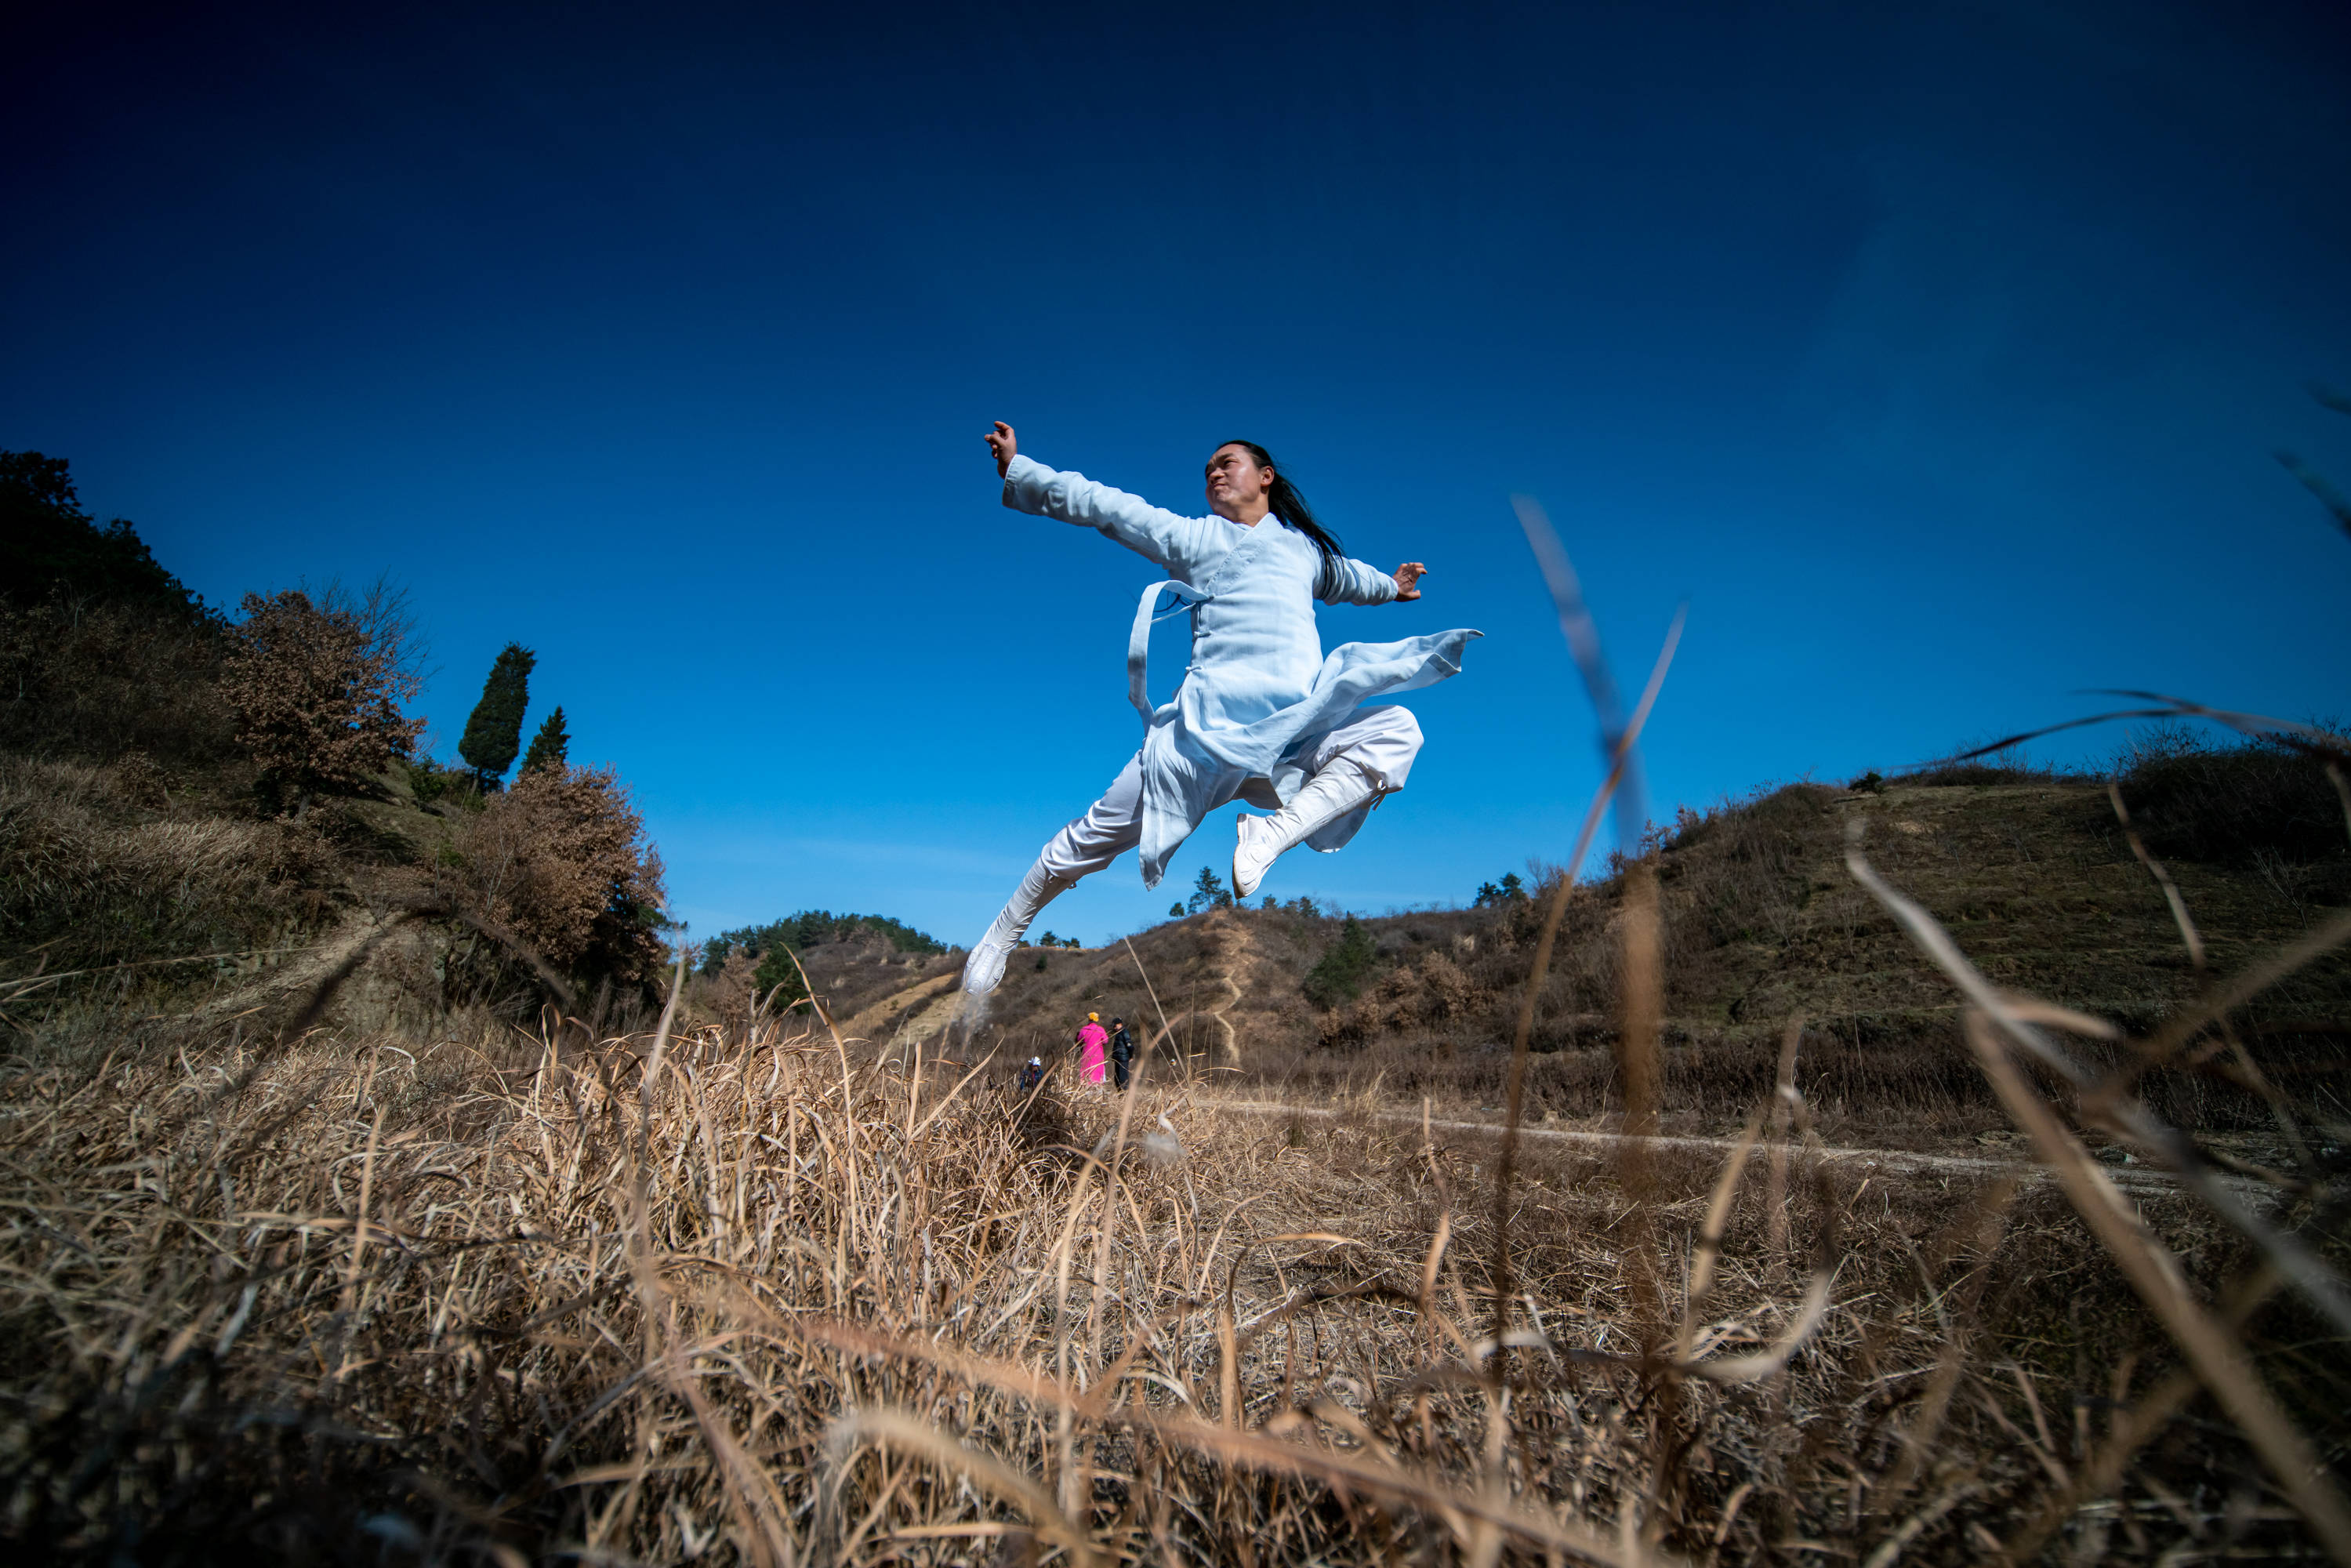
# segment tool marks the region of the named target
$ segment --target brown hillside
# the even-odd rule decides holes
[[[1844,869],[1846,831],[1858,822],[1872,862],[1936,915],[1992,979],[2145,1032],[2199,986],[2159,887],[2132,855],[2100,783],[2024,775],[1997,785],[1891,785],[1878,794],[1793,785],[1683,821],[1658,848],[1665,906],[1669,1111],[1695,1123],[1736,1122],[1768,1087],[1782,1033],[1792,1017],[1808,1020],[1801,1069],[1808,1092],[1831,1118],[1866,1119],[1888,1132],[1963,1129],[1991,1105],[1957,1043],[1955,995]],[[1342,918],[1286,909],[1217,909],[1093,950],[1022,950],[965,1049],[1054,1056],[1089,1009],[1171,1032],[1177,1060],[1300,1089],[1359,1087],[1470,1110],[1495,1102],[1541,908],[1533,899],[1486,908],[1418,911],[1364,919],[1375,956],[1356,996],[1324,1008],[1308,1000],[1306,977],[1343,936]],[[1537,1113],[1587,1118],[1612,1103],[1620,882],[1614,878],[1575,891],[1534,1021]],[[2168,866],[2200,927],[2211,973],[2227,974],[2305,929],[2323,908],[2313,877],[2274,874],[2253,865],[2176,860]],[[856,953],[818,949],[810,963],[837,1017],[865,1039],[939,1038],[956,1020],[950,959],[910,964],[877,942]],[[2245,1018],[2278,1072],[2322,1071],[2345,1055],[2351,967],[2337,957],[2272,990]],[[2223,1085],[2192,1084],[2172,1113],[2214,1127],[2259,1125],[2259,1103]]]

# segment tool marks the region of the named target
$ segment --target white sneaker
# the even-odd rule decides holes
[[[1273,830],[1271,819],[1243,814],[1237,817],[1237,838],[1231,869],[1231,883],[1237,899],[1254,895],[1264,876],[1284,848]]]
[[[1364,773],[1351,764],[1335,762],[1307,782],[1280,811],[1270,817],[1238,816],[1231,882],[1236,898],[1254,894],[1273,861],[1289,849],[1351,812],[1377,799],[1382,791]]]
[[[967,996],[978,997],[992,992],[1000,983],[1006,967],[1010,944],[1000,944],[994,940],[992,926],[990,937],[985,937],[968,955],[962,979],[962,988]]]
[[[979,997],[993,991],[1001,982],[1008,956],[1041,908],[1075,882],[1049,873],[1040,862],[1031,865],[1013,896],[967,956],[962,985],[967,996]]]

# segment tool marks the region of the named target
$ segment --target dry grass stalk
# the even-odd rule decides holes
[[[2351,1513],[2324,1479],[2318,1457],[2262,1386],[2241,1342],[2194,1301],[2173,1259],[2044,1101],[2001,1050],[1981,1013],[1970,1012],[1965,1022],[1969,1041],[2010,1112],[2033,1140],[2036,1150],[2139,1292],[2165,1322],[2205,1384],[2269,1463],[2280,1484],[2338,1561],[2351,1562]]]
[[[2215,1177],[2199,1150],[2180,1132],[2163,1124],[2138,1103],[2120,1101],[2112,1084],[2103,1085],[2031,1023],[1964,957],[1941,926],[1925,910],[1887,885],[1860,853],[1857,839],[1847,858],[1852,873],[1909,930],[1924,953],[1950,977],[1969,1000],[2009,1041],[2083,1095],[2085,1113],[2109,1121],[2142,1148],[2160,1157],[2189,1188],[2233,1228],[2267,1253],[2342,1333],[2351,1335],[2351,1293],[2333,1270],[2304,1244],[2261,1218]],[[2209,1023],[2271,982],[2351,939],[2351,912],[2346,912],[2239,978],[2225,982],[2189,1014]],[[2142,1053],[2160,1061],[2176,1053],[2168,1042],[2185,1038],[2181,1021],[2168,1022]]]
[[[1926,912],[1883,883],[1861,854],[1856,839],[1848,859],[1854,873],[1912,933],[1921,947],[1970,998],[1962,1030],[1989,1082],[2079,1213],[2185,1354],[2197,1378],[2231,1416],[2312,1530],[2338,1562],[2351,1563],[2351,1511],[2326,1479],[2317,1454],[2263,1385],[2245,1345],[2228,1323],[2197,1302],[2177,1259],[2168,1250],[2009,1055],[2002,1038],[2080,1092],[2083,1116],[2111,1121],[2146,1147],[2166,1153],[2192,1189],[2264,1252],[2268,1268],[2300,1285],[2322,1311],[2342,1323],[2343,1284],[2323,1260],[2294,1237],[2259,1219],[2206,1173],[2199,1152],[2183,1134],[2157,1122],[2141,1104],[2121,1101],[2117,1078],[2098,1082],[2036,1030],[2028,1014],[2064,1016],[2062,1010],[2007,998],[1989,984]],[[2281,975],[2340,941],[2337,919],[2270,961],[2219,988],[2221,998],[2252,996],[2261,977]],[[2140,1438],[2135,1429],[2117,1433],[2099,1470],[2100,1479],[2117,1472]],[[2142,1051],[2142,1059],[2162,1060],[2174,1053],[2160,1039]],[[2052,1467],[2062,1495],[2077,1490],[2061,1467]],[[2045,1516],[2027,1531],[2036,1547],[2049,1531]],[[2230,1003],[2207,1003],[2207,1021],[2221,1017]],[[2184,907],[2175,905],[2187,940],[2195,941]],[[2167,1386],[2167,1403],[2185,1397],[2183,1388]],[[2165,1033],[2180,1036],[2176,1021]]]
[[[2204,944],[2178,886],[2159,860],[2150,853],[2131,822],[2131,818],[2115,781],[2107,780],[2106,791],[2113,810],[2125,832],[2126,841],[2137,859],[2146,867],[2163,893],[2189,956],[2195,973],[2201,977],[2207,959]]]
[[[1604,746],[1610,766],[1589,805],[1569,859],[1555,879],[1547,901],[1514,1030],[1505,1089],[1506,1120],[1498,1161],[1496,1183],[1493,1333],[1498,1341],[1507,1336],[1511,1280],[1509,1243],[1510,1208],[1524,1108],[1527,1065],[1536,1009],[1565,908],[1604,810],[1616,797],[1635,758],[1638,739],[1670,668],[1686,620],[1686,608],[1676,612],[1635,710]],[[1608,726],[1614,688],[1574,573],[1547,518],[1530,499],[1516,502],[1521,524],[1543,570],[1561,616],[1562,627],[1605,729]]]

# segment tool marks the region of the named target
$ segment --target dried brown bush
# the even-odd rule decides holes
[[[524,775],[511,789],[490,797],[479,813],[459,823],[453,842],[458,864],[444,878],[463,905],[517,934],[556,968],[632,981],[646,978],[661,962],[656,926],[664,899],[663,867],[626,789],[611,769],[549,767]]]
[[[716,974],[702,977],[700,985],[719,1015],[723,1030],[732,1039],[747,1035],[759,995],[755,977],[756,965],[738,949],[729,949]]]
[[[236,716],[236,741],[249,751],[266,789],[298,814],[316,792],[362,789],[412,747],[424,723],[400,711],[420,691],[414,636],[399,595],[381,582],[359,597],[333,585],[315,596],[299,590],[246,595],[221,675],[221,690]]]

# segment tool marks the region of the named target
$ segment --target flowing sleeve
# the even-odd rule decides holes
[[[1055,471],[1025,455],[1016,455],[1005,475],[1002,497],[1006,507],[1092,528],[1155,563],[1174,576],[1189,580],[1214,552],[1217,540],[1209,519],[1188,518],[1153,506],[1136,497],[1071,472]]]
[[[1318,596],[1324,603],[1373,605],[1389,602],[1397,598],[1397,584],[1391,574],[1358,559],[1342,557],[1334,559]]]

